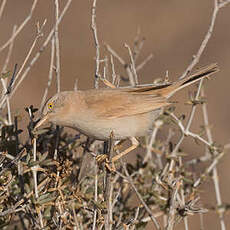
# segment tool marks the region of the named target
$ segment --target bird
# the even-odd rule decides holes
[[[132,146],[122,153],[122,156],[126,154],[137,147],[139,143],[136,139],[136,137],[146,136],[152,129],[155,121],[161,113],[163,107],[165,107],[171,104],[169,100],[176,92],[204,78],[211,76],[219,70],[217,64],[211,64],[182,79],[180,79],[172,83],[168,83],[160,85],[141,86],[113,88],[105,88],[60,92],[56,94],[47,101],[44,106],[41,113],[40,119],[35,126],[35,130],[47,122],[62,126],[73,128],[93,139],[106,141],[110,138],[112,132],[114,140],[122,140],[130,138],[132,142]]]

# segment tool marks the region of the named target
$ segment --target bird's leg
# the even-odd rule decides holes
[[[127,154],[138,147],[139,145],[139,144],[138,140],[134,137],[130,138],[132,145],[125,150],[113,157],[109,159],[107,154],[102,154],[96,157],[96,159],[98,162],[99,163],[105,162],[105,164],[106,168],[110,171],[115,171],[115,161],[119,160],[119,159]],[[118,145],[120,146],[121,143],[123,143],[123,141],[119,141],[117,145],[114,146],[110,146],[109,151],[113,151],[112,150],[111,148],[113,147],[113,150],[118,147],[115,147]]]
[[[113,132],[111,132],[109,140],[104,142],[104,145],[103,154],[98,155],[96,158],[96,159],[99,164],[104,163],[105,163],[106,168],[110,171],[110,172],[115,170],[113,166],[111,168],[110,164],[112,161],[112,155],[114,151],[114,137]]]
[[[127,139],[122,139],[124,140],[119,140],[115,142],[114,151],[120,150],[119,149],[126,140]]]
[[[96,158],[96,159],[99,164],[104,163],[105,163],[105,167],[111,172],[115,171],[115,167],[113,163],[112,165],[112,155],[114,151],[115,153],[115,149],[117,145],[119,145],[120,143],[120,141],[116,141],[115,144],[114,142],[113,144],[111,138],[109,141],[105,141],[104,143],[104,147],[103,154],[98,155]],[[116,146],[116,142],[117,142],[117,144]]]
[[[103,162],[107,162],[108,160],[108,155],[107,155],[110,150],[110,145],[109,141],[104,141],[103,146],[104,144],[103,149],[103,153],[96,156],[96,161],[100,164]]]
[[[107,143],[107,150],[104,149],[104,151],[107,151],[103,153],[106,153],[107,157],[105,161],[105,166],[108,170],[110,172],[114,172],[115,170],[115,168],[113,164],[112,163],[112,156],[114,152],[114,150],[115,142],[113,138],[114,138],[114,135],[112,131],[110,137],[110,138],[108,142]],[[110,163],[112,164],[110,167]]]
[[[109,145],[111,145],[110,141],[104,141],[103,146],[103,154],[107,154],[108,152],[109,151],[110,151],[111,146]]]
[[[137,139],[134,137],[130,138],[130,139],[132,143],[132,145],[125,150],[120,153],[112,158],[112,163],[113,165],[115,164],[113,163],[122,157],[138,147],[139,143]]]

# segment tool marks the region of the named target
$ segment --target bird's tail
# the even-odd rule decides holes
[[[219,71],[218,67],[216,63],[209,65],[200,69],[193,74],[188,77],[182,78],[184,79],[179,80],[172,84],[173,85],[168,86],[168,94],[165,96],[168,98],[170,97],[178,91],[185,87],[186,87],[202,79],[203,78],[208,77],[215,73]]]

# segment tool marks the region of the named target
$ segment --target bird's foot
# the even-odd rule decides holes
[[[106,168],[109,172],[113,172],[116,171],[115,165],[113,161],[109,161],[107,154],[101,154],[97,156],[96,159],[96,160],[100,165],[104,163],[104,164]]]

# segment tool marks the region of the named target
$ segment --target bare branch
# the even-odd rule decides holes
[[[216,165],[219,161],[219,160],[224,154],[224,150],[222,154],[218,154],[217,151],[214,150],[214,155],[217,156],[216,158],[207,170],[207,174],[212,168],[213,172],[213,180],[215,189],[217,204],[220,207],[222,205],[222,201],[220,192],[219,179],[217,170]],[[209,124],[208,116],[207,105],[204,103],[202,106],[204,121],[206,133],[209,143],[213,144],[213,140]],[[221,226],[221,230],[225,230],[226,228],[224,220],[223,213],[222,212],[218,212]],[[204,96],[204,90],[201,91],[201,96]]]
[[[56,66],[55,70],[57,82],[57,91],[59,94],[60,90],[60,47],[59,43],[58,26],[59,10],[59,0],[55,0],[55,30],[54,34],[55,40],[56,62]]]
[[[144,61],[137,66],[136,69],[137,72],[141,70],[150,60],[154,57],[152,53],[148,55],[144,60]]]
[[[132,187],[136,194],[138,198],[144,207],[151,219],[156,229],[159,230],[161,229],[159,224],[153,215],[152,212],[143,199],[141,195],[136,188],[128,172],[124,163],[122,165],[126,175],[126,180],[128,180],[128,181]],[[119,175],[121,175],[120,172]]]
[[[6,4],[7,0],[3,0],[1,5],[0,8],[0,21]]]
[[[122,64],[126,71],[129,78],[129,83],[130,81],[131,86],[135,86],[135,80],[131,69],[129,65],[129,64],[126,63],[112,48],[107,44],[105,44],[106,47],[108,51],[109,52]]]
[[[93,0],[92,11],[91,28],[93,32],[93,34],[96,50],[96,64],[95,75],[94,84],[95,88],[97,88],[99,87],[98,82],[99,84],[100,72],[99,74],[100,66],[100,46],[97,33],[96,16],[96,8],[97,0]]]
[[[34,64],[35,64],[38,59],[44,50],[47,46],[49,42],[54,34],[55,29],[56,25],[51,29],[51,30],[45,41],[38,52],[36,53],[34,57],[29,64],[29,65],[25,70],[21,77],[21,78],[18,82],[14,89],[10,95],[10,99],[13,96],[17,89],[20,85],[23,80],[24,80]],[[68,0],[61,13],[59,18],[57,22],[58,25],[62,20],[72,1],[73,0]],[[0,102],[0,107],[2,107],[5,101],[5,99]]]
[[[48,93],[49,88],[51,84],[53,75],[54,59],[55,46],[54,37],[53,37],[51,41],[51,54],[50,63],[49,72],[47,86],[44,93],[40,106],[39,111],[41,112],[42,109],[46,101],[46,100]]]
[[[130,45],[125,44],[125,46],[128,50],[131,62],[131,68],[132,74],[134,77],[135,85],[139,84],[138,83],[138,78],[137,74],[134,60],[132,52],[130,47],[128,46]]]
[[[184,78],[187,74],[189,74],[196,64],[199,62],[200,58],[204,51],[212,35],[214,28],[216,20],[217,15],[220,9],[227,5],[229,2],[228,0],[226,1],[227,0],[219,2],[217,1],[219,0],[214,0],[214,6],[213,13],[211,19],[210,25],[204,39],[201,44],[197,52],[193,57],[193,59],[192,61],[186,69],[180,78],[180,79]]]
[[[13,36],[11,36],[11,37],[5,44],[0,47],[0,52],[10,45],[10,44],[22,30],[26,25],[32,17],[34,11],[37,4],[38,0],[34,0],[29,13],[28,15],[22,23],[15,32]]]

